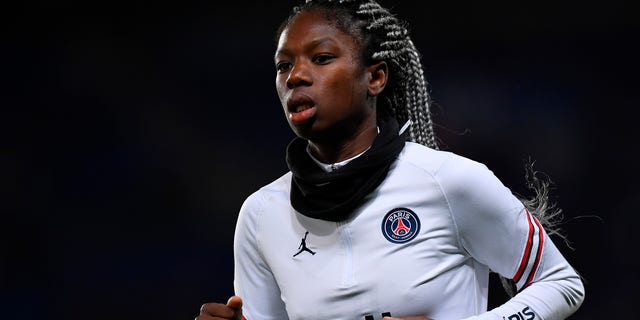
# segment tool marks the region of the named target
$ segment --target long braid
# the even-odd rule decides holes
[[[410,119],[411,123],[409,128],[410,140],[433,148],[437,149],[432,120],[429,108],[430,101],[420,55],[409,35],[406,24],[395,17],[389,11],[372,0],[361,4],[356,14],[363,17],[370,17],[370,23],[366,29],[371,32],[384,35],[378,49],[372,55],[372,59],[377,61],[384,60],[390,63],[391,74],[395,74],[395,82],[391,82],[390,96],[386,96],[391,113],[401,124]]]

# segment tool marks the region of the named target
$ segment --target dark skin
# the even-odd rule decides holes
[[[367,66],[361,59],[361,48],[352,36],[337,29],[317,11],[305,11],[296,16],[285,31],[281,34],[275,56],[275,62],[277,71],[276,88],[288,122],[293,131],[299,136],[308,140],[314,156],[326,163],[333,163],[351,158],[363,152],[371,146],[377,135],[376,108],[376,99],[386,86],[388,78],[388,69],[385,62]],[[242,319],[242,298],[233,295],[227,303],[208,303],[203,305],[196,320]],[[384,320],[431,320],[423,316],[397,318],[385,316]]]
[[[318,159],[329,164],[350,158],[366,150],[373,142],[377,135],[376,122],[376,98],[386,85],[388,72],[386,63],[382,62],[367,67],[361,59],[359,46],[350,35],[340,31],[327,22],[319,11],[311,11],[299,14],[282,34],[274,57],[277,71],[276,88],[288,122],[293,131],[299,136],[308,140],[312,151]],[[300,112],[296,112],[300,108],[310,108]]]
[[[242,299],[237,296],[232,296],[226,304],[220,303],[207,303],[202,305],[200,310],[200,314],[194,320],[216,320],[225,319],[242,320]]]

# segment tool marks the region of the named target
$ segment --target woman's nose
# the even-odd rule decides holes
[[[301,62],[294,64],[291,70],[287,79],[286,84],[289,89],[292,89],[299,86],[312,84],[310,75],[307,67]]]

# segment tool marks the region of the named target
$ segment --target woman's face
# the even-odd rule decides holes
[[[277,71],[276,88],[287,119],[295,134],[314,142],[329,141],[342,141],[355,137],[358,133],[375,124],[375,100],[368,92],[371,75],[360,59],[360,48],[351,36],[339,30],[328,22],[318,10],[300,12],[280,36],[275,57]]]

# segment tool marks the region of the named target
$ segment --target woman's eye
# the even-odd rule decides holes
[[[330,55],[319,55],[313,58],[314,63],[323,64],[328,62],[334,58],[334,56]]]
[[[277,63],[276,66],[276,70],[280,73],[285,72],[289,69],[291,64],[289,63],[284,62],[282,63]]]

